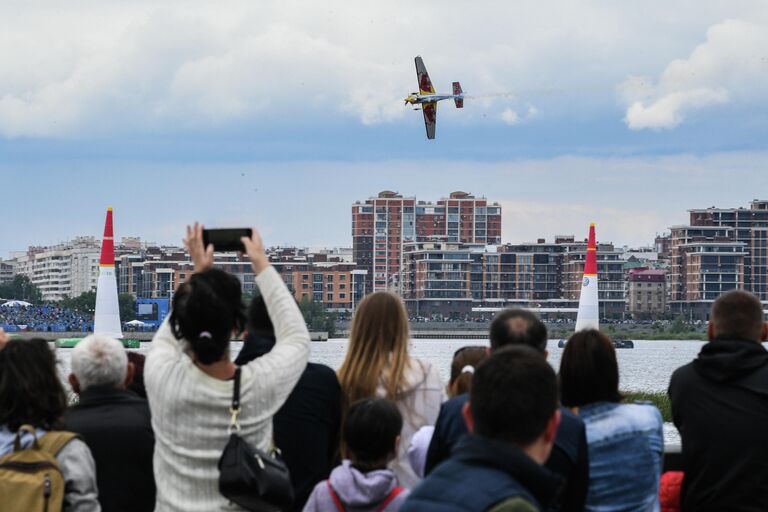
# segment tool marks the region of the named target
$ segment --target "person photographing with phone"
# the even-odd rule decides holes
[[[188,226],[184,241],[194,265],[194,274],[175,292],[171,313],[155,335],[145,365],[145,381],[156,439],[154,469],[157,486],[157,511],[182,511],[237,510],[219,491],[219,460],[229,439],[231,418],[228,412],[233,402],[234,377],[239,368],[239,414],[237,432],[246,443],[267,453],[272,447],[272,417],[285,401],[306,366],[309,349],[309,334],[296,302],[267,258],[259,232],[254,229],[251,236],[239,239],[249,258],[275,331],[276,344],[271,352],[238,368],[230,359],[229,345],[232,337],[242,332],[245,322],[240,283],[237,278],[213,266],[214,244],[203,244],[203,225]]]

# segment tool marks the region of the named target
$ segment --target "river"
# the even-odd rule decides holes
[[[634,349],[621,349],[617,350],[620,373],[620,388],[625,391],[640,391],[665,392],[672,372],[677,368],[693,360],[701,348],[704,342],[667,340],[663,341],[637,340]],[[488,346],[483,340],[413,340],[410,344],[410,352],[412,356],[431,362],[437,367],[444,382],[448,381],[453,353],[460,347],[471,345],[478,346]],[[327,365],[335,370],[339,368],[344,358],[349,343],[344,339],[331,339],[326,342],[314,342],[310,344],[310,361]],[[555,369],[558,369],[563,349],[557,347],[557,340],[550,340],[548,344],[548,359]],[[58,349],[61,376],[68,375],[70,365],[68,349]],[[665,424],[665,439],[667,443],[679,443],[679,435],[672,424]],[[242,346],[241,342],[232,342],[232,357],[237,354]],[[145,353],[152,343],[142,343],[142,347],[137,351]]]

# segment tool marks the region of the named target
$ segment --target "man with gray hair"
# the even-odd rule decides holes
[[[80,434],[90,449],[96,464],[99,501],[104,512],[128,510],[140,512],[155,510],[155,486],[152,463],[154,447],[154,439],[148,402],[126,388],[133,378],[134,366],[129,362],[123,345],[115,339],[101,335],[91,335],[80,341],[72,351],[69,381],[74,392],[79,394],[79,403],[66,411],[64,418],[65,429]]]

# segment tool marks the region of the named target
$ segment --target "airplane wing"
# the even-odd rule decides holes
[[[425,124],[428,139],[435,139],[436,117],[437,103],[433,102],[431,103],[426,103],[422,104],[422,108]]]
[[[415,57],[415,61],[417,76],[417,80],[419,88],[421,94],[434,94],[435,91],[421,57]]]

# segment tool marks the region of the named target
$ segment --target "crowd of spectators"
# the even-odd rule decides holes
[[[55,304],[42,304],[40,305],[0,305],[0,326],[7,332],[29,331],[44,332],[87,332],[93,330],[93,316],[59,306]]]
[[[68,409],[52,353],[43,340],[11,340],[0,330],[0,494],[5,511],[41,509],[54,498],[65,512],[242,510],[220,486],[222,452],[236,436],[260,457],[281,448],[292,478],[294,506],[272,506],[265,495],[258,510],[303,510],[312,512],[369,511],[611,512],[628,511],[766,511],[768,506],[768,353],[760,342],[768,338],[761,302],[742,290],[724,294],[713,303],[707,342],[696,359],[674,372],[669,387],[673,419],[682,436],[682,471],[662,474],[664,449],[661,414],[651,403],[627,403],[619,388],[619,367],[612,341],[598,330],[582,330],[569,338],[557,372],[547,361],[547,327],[529,310],[503,310],[489,326],[490,349],[466,348],[455,352],[450,381],[445,388],[432,365],[409,354],[408,319],[401,299],[385,291],[367,295],[356,311],[345,358],[339,372],[309,362],[309,334],[295,300],[267,259],[258,233],[242,240],[252,264],[261,296],[245,311],[238,279],[213,266],[213,248],[202,246],[202,226],[194,226],[185,239],[196,271],[174,294],[172,313],[156,334],[145,361],[127,355],[119,342],[94,334],[73,349],[70,383],[81,400]],[[245,333],[245,348],[234,362],[230,354],[230,339]],[[19,466],[22,458],[49,457],[47,465]],[[60,472],[38,472],[54,465]]]

